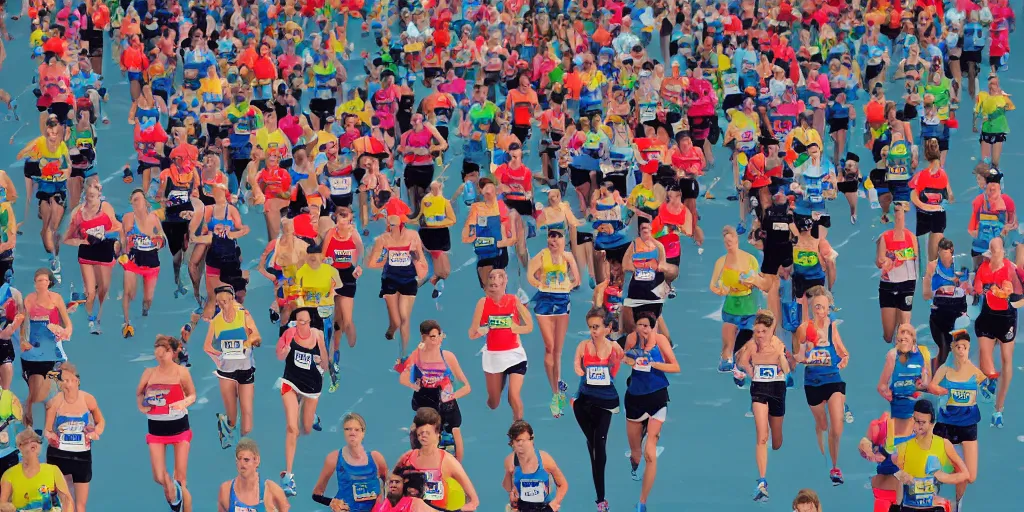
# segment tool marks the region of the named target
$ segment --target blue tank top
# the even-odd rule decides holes
[[[151,119],[154,122],[159,122],[160,118],[159,110],[155,107],[151,108],[147,108],[137,107],[135,116],[136,116],[137,121],[140,125],[144,124]]]
[[[265,483],[260,487],[259,496],[259,501],[256,505],[245,504],[239,499],[235,493],[235,479],[232,479],[229,502],[229,510],[232,512],[266,512],[264,501]]]
[[[27,361],[65,361],[66,357],[62,348],[62,342],[58,342],[53,332],[49,330],[48,326],[55,317],[55,308],[47,308],[36,305],[28,312],[29,318],[29,342],[32,348],[22,353],[21,358]]]
[[[536,457],[538,464],[537,470],[531,473],[525,473],[521,468],[518,457],[514,455],[514,464],[513,483],[515,488],[518,492],[520,504],[541,504],[548,503],[551,499],[550,491],[549,487],[550,479],[548,472],[544,469],[540,451],[535,448]],[[522,509],[530,507],[530,505],[527,505],[518,507]]]
[[[53,430],[56,434],[58,439],[58,444],[57,448],[64,451],[80,453],[90,451],[90,447],[86,435],[86,430],[89,426],[89,413],[87,410],[82,416],[57,414],[54,420],[53,426]]]
[[[972,248],[975,252],[982,253],[988,250],[989,242],[993,239],[1000,236],[1007,219],[1007,215],[1006,210],[993,210],[988,199],[984,198],[983,204],[978,213],[978,236],[972,242]]]
[[[352,512],[371,512],[377,498],[381,493],[381,486],[378,474],[378,469],[371,453],[368,452],[368,464],[361,466],[354,466],[349,464],[344,460],[343,449],[339,450],[336,472],[338,484],[338,490],[335,498],[345,501]]]
[[[606,214],[606,219],[597,218],[593,221],[594,233],[594,247],[597,249],[608,249],[620,247],[629,241],[625,233],[626,226],[621,219],[621,211],[617,219],[614,212],[621,207],[616,204],[604,204],[597,202],[596,209],[599,215],[603,212],[608,212],[611,214]],[[598,229],[601,225],[610,225],[614,231],[610,234],[603,232]]]
[[[833,343],[833,327],[830,321],[828,328],[827,344],[823,346],[819,343],[809,350],[806,355],[805,386],[819,386],[842,382],[842,378],[838,366],[840,359]],[[819,337],[823,333],[817,332]]]
[[[909,398],[918,391],[916,387],[916,381],[921,378],[924,367],[924,355],[919,351],[908,354],[906,363],[901,362],[899,354],[897,354],[895,365],[890,381],[890,386],[894,400],[897,398]]]
[[[463,183],[462,199],[465,205],[469,206],[477,201],[478,193],[476,183],[468,181]]]
[[[643,350],[640,339],[637,345],[625,354],[637,361],[632,368],[630,377],[627,383],[627,392],[631,395],[645,395],[668,388],[669,384],[667,377],[663,371],[651,368],[651,363],[665,363],[664,358],[657,343],[650,351]]]
[[[470,225],[470,233],[475,234],[474,247],[474,251],[479,259],[497,258],[501,251],[496,244],[503,239],[503,233],[500,215],[487,215],[478,213],[476,225]],[[499,210],[503,209],[502,203],[499,203]]]
[[[976,375],[972,375],[966,382],[954,382],[945,377],[939,385],[949,391],[946,403],[938,409],[938,422],[956,426],[969,426],[978,424],[981,418],[979,408],[977,404],[978,384]]]
[[[385,279],[400,283],[414,282],[416,279],[416,272],[412,257],[412,253],[409,246],[398,246],[394,247],[387,247],[382,250],[385,260],[381,279]]]

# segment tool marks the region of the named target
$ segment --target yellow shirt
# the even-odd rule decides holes
[[[337,269],[329,265],[321,264],[316,269],[304,264],[296,273],[296,281],[301,289],[301,299],[305,307],[312,307],[322,305],[333,305],[333,299],[328,298],[334,281],[341,282]]]
[[[11,502],[17,510],[22,511],[43,510],[44,500],[43,493],[53,493],[56,489],[56,479],[63,477],[58,467],[50,464],[41,464],[38,473],[30,479],[25,476],[22,464],[17,464],[5,472],[0,480],[10,484],[12,488]]]

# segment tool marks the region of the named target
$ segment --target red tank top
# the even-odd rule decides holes
[[[413,498],[407,496],[403,496],[396,505],[392,505],[389,500],[385,498],[373,508],[373,512],[409,512],[412,508]]]
[[[495,173],[500,176],[500,183],[510,188],[512,192],[506,193],[506,198],[509,199],[521,200],[526,199],[525,193],[532,191],[532,174],[528,167],[524,165],[517,168],[513,168],[507,164],[503,164]]]
[[[989,309],[997,311],[1005,311],[1009,309],[1009,302],[1008,297],[1002,296],[1003,292],[994,292],[993,287],[1001,289],[1006,280],[1012,282],[1012,277],[1011,272],[1013,267],[1008,260],[1004,260],[1002,267],[996,270],[992,270],[990,266],[990,262],[986,260],[980,266],[977,272],[975,279],[985,287],[985,304]]]
[[[666,253],[666,258],[673,258],[681,255],[680,241],[678,233],[682,226],[686,225],[689,211],[685,206],[681,207],[680,211],[674,213],[670,211],[667,202],[659,207],[658,214],[652,222],[652,231],[655,235],[656,239],[664,245]]]
[[[90,235],[100,239],[105,238],[106,233],[112,228],[112,223],[108,215],[102,213],[91,219],[84,219],[81,208],[76,215],[76,221],[79,227],[79,236],[84,238]]]
[[[494,352],[511,350],[517,348],[520,344],[518,335],[512,332],[511,326],[519,323],[518,299],[514,295],[506,294],[497,302],[485,297],[480,326],[489,327],[486,337],[487,350]]]
[[[339,239],[333,234],[328,239],[325,252],[327,256],[333,259],[331,264],[338,269],[348,269],[353,267],[353,263],[355,259],[356,246],[351,237],[344,240]]]

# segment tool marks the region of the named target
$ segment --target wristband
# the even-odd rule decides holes
[[[329,507],[331,503],[332,499],[320,494],[313,494],[312,499],[319,504]]]

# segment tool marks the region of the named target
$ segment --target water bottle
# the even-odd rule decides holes
[[[864,179],[864,187],[867,192],[868,197],[870,204],[871,209],[881,209],[881,207],[878,196],[878,193],[870,179]]]

